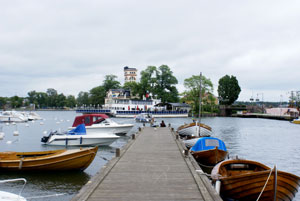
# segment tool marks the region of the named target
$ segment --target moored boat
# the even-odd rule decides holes
[[[203,137],[198,139],[198,140],[195,144],[190,150],[191,153],[195,159],[200,165],[204,165],[209,166],[214,165],[221,161],[225,160],[225,159],[228,154],[225,144],[223,141],[217,138],[209,137]]]
[[[150,123],[152,118],[150,113],[142,113],[138,114],[135,118],[136,122],[149,123]]]
[[[44,136],[40,141],[47,145],[66,146],[90,146],[109,145],[113,143],[113,142],[119,138],[120,137],[114,134],[98,133],[91,135],[87,135],[86,132],[85,125],[83,124],[79,124],[76,128],[70,131],[62,133],[56,132],[58,131],[52,132],[47,136]]]
[[[210,136],[212,132],[212,128],[205,124],[197,122],[192,122],[192,123],[181,125],[183,126],[178,127],[177,131],[180,136],[185,137],[192,137],[199,136],[199,124],[200,126],[200,136]]]
[[[24,122],[28,121],[28,118],[21,113],[16,111],[4,111],[0,113],[0,122],[8,122],[8,123],[12,122],[16,122],[16,123],[20,122]]]
[[[255,161],[246,160],[238,159],[231,159],[233,160],[228,160],[218,163],[213,169],[211,174],[213,181],[216,185],[217,189],[220,193],[223,198],[244,201],[256,200],[265,201],[275,200],[290,201],[294,198],[298,190],[300,183],[300,177],[286,172],[280,171],[275,168],[271,169],[271,168],[265,165]]]
[[[96,147],[90,148],[71,149],[67,150],[66,149],[58,150],[43,151],[31,152],[11,152],[13,151],[5,152],[0,152],[0,171],[47,171],[70,170],[83,170],[87,168],[94,159],[98,149],[97,145]]]
[[[86,114],[84,115],[76,116],[71,129],[73,129],[80,124],[85,124],[87,135],[91,135],[103,133],[108,134],[118,134],[118,135],[122,134],[126,134],[131,130],[134,125],[132,124],[122,124],[114,122],[114,121],[105,114]]]

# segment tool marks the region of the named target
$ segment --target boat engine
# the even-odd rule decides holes
[[[53,131],[55,132],[49,132],[51,133],[47,136],[45,136],[41,138],[41,142],[46,143],[48,142],[49,138],[53,135],[57,133],[57,131]]]

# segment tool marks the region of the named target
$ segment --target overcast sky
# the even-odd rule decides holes
[[[217,95],[218,80],[226,74],[236,76],[242,90],[238,100],[247,101],[252,97],[272,101],[288,100],[289,92],[293,90],[300,90],[300,1],[258,0],[154,0],[148,1],[136,0],[0,0],[0,96],[9,97],[16,95],[25,97],[29,91],[45,92],[49,88],[54,88],[60,93],[77,96],[80,91],[88,91],[92,88],[101,85],[105,76],[111,74],[117,75],[120,82],[124,83],[123,66],[138,68],[138,75],[150,65],[159,66],[164,64],[169,66],[179,83],[177,87],[181,93],[184,89],[183,83],[185,79],[202,72],[205,77],[210,78],[213,83]]]

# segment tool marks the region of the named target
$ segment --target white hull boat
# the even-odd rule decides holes
[[[103,134],[105,133],[89,135],[86,134],[86,130],[84,124],[80,124],[74,129],[65,133],[51,132],[48,136],[44,136],[40,141],[47,145],[68,146],[92,146],[109,145],[119,138],[120,137],[114,134]]]
[[[87,135],[108,134],[116,134],[120,135],[122,134],[126,134],[131,130],[134,125],[132,124],[123,124],[117,123],[115,122],[106,115],[104,114],[87,114],[85,115],[77,116],[74,121],[73,126],[68,129],[73,129],[78,125],[83,123],[85,124],[86,132]]]
[[[88,135],[69,135],[65,134],[67,135],[52,135],[45,144],[48,145],[67,146],[101,146],[99,145],[107,146],[111,144],[117,139],[119,138],[119,136],[108,134]]]
[[[180,136],[195,137],[199,136],[199,123],[196,123],[194,122],[192,123],[180,126],[177,130],[177,131]],[[212,128],[206,125],[201,123],[200,126],[200,137],[206,136],[210,136],[212,133]]]
[[[14,111],[5,111],[0,114],[0,122],[24,122],[28,121],[28,118],[26,117],[22,114],[18,112]]]

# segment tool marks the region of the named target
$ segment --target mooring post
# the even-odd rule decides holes
[[[179,135],[177,133],[176,135],[176,140],[178,140],[179,139]]]
[[[184,155],[187,157],[189,153],[189,150],[185,149],[184,151]]]
[[[121,152],[120,148],[116,148],[116,157],[120,157],[120,152]]]
[[[171,123],[170,124],[169,122],[168,127],[171,127]]]
[[[132,134],[132,140],[135,140],[136,136],[135,134]]]
[[[173,126],[171,129],[172,133],[174,130]]]
[[[141,131],[141,127],[139,127],[138,130]]]

